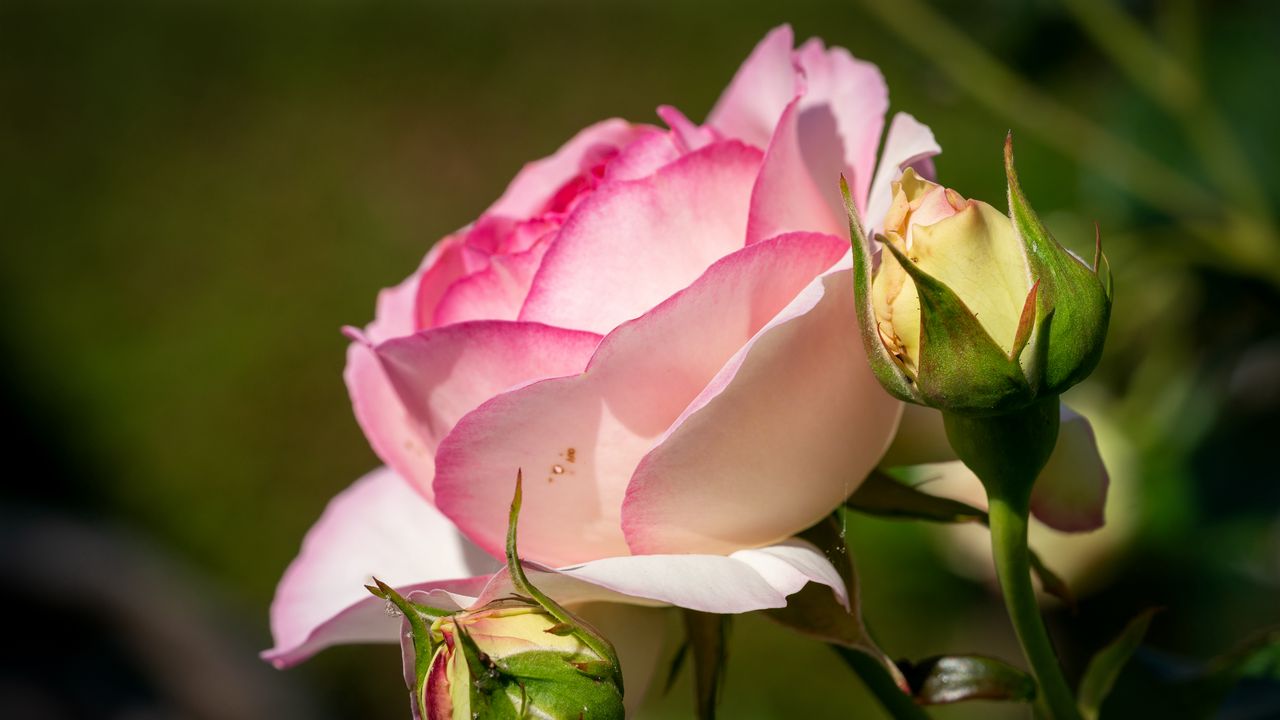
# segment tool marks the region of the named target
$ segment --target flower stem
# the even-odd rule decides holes
[[[892,718],[899,719],[928,720],[929,716],[901,689],[880,662],[861,651],[846,646],[831,644],[832,648],[859,677]]]
[[[992,491],[989,495],[989,514],[993,553],[999,582],[1015,632],[1039,686],[1038,702],[1053,720],[1081,720],[1073,695],[1060,667],[1038,607],[1030,575],[1028,540],[1029,493],[1012,493],[1012,498]]]

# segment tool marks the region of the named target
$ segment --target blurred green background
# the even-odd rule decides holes
[[[3,2],[0,6],[0,393],[6,474],[0,521],[0,584],[10,620],[0,657],[0,716],[18,718],[354,718],[406,716],[399,653],[388,647],[334,649],[285,674],[262,665],[253,653],[269,645],[266,612],[276,580],[328,499],[377,462],[353,420],[341,376],[346,342],[337,328],[369,320],[376,291],[406,276],[433,241],[476,217],[525,161],[548,154],[580,127],[609,116],[654,122],[653,108],[667,102],[700,120],[756,41],[781,21],[879,64],[889,83],[892,105],[930,124],[942,146],[939,178],[966,195],[1002,203],[1001,140],[1013,128],[1025,189],[1064,243],[1088,250],[1098,221],[1118,280],[1115,316],[1103,367],[1071,398],[1095,420],[1114,476],[1108,530],[1094,538],[1040,537],[1082,594],[1079,613],[1049,610],[1070,675],[1143,607],[1166,607],[1106,711],[1130,718],[1164,671],[1188,668],[1280,620],[1280,475],[1270,458],[1280,437],[1280,239],[1277,235],[1280,5],[1268,2],[1014,2],[650,2],[265,3]],[[848,526],[863,578],[866,614],[892,656],[981,651],[1017,661],[1010,628],[967,540],[936,528],[851,517]],[[735,623],[724,717],[878,717],[858,681],[825,650],[754,617]],[[646,717],[691,717],[687,679],[650,703]],[[1027,716],[1026,710],[983,704],[939,709],[937,718]],[[1253,694],[1230,717],[1267,717],[1278,710]],[[1143,716],[1180,716],[1189,706],[1152,711]]]

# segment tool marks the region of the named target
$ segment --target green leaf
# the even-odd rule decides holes
[[[872,273],[871,246],[860,221],[845,178],[841,175],[840,186],[847,213],[852,244],[854,289],[858,323],[863,344],[873,373],[882,386],[892,395],[904,401],[922,403],[919,392],[913,383],[887,349],[880,336],[871,297]]]
[[[987,512],[962,502],[929,494],[898,481],[882,471],[874,470],[846,501],[846,507],[857,512],[885,518],[943,523],[988,523]],[[1046,566],[1036,552],[1030,551],[1030,564],[1044,591],[1060,600],[1074,611],[1076,604],[1074,595],[1064,580]]]
[[[1101,650],[1090,660],[1080,684],[1078,699],[1080,710],[1086,720],[1096,720],[1104,701],[1114,686],[1123,668],[1141,643],[1155,614],[1159,609],[1148,609],[1132,620],[1117,638]]]
[[[685,609],[683,613],[687,641],[693,657],[695,680],[695,702],[696,716],[701,720],[714,720],[724,680],[724,673],[727,657],[728,616],[701,612]]]
[[[1119,717],[1256,718],[1276,716],[1280,705],[1280,626],[1259,633],[1207,662],[1197,663],[1187,658],[1169,655],[1146,647],[1134,656],[1115,689],[1105,701],[1103,717]]]
[[[1035,680],[1024,672],[998,660],[980,656],[947,656],[930,658],[917,663],[904,663],[902,670],[912,688],[912,694],[918,703],[928,705],[948,704],[972,700],[995,700],[1028,702],[1034,700],[1036,693]]]

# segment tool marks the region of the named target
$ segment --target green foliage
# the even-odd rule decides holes
[[[1077,695],[1081,713],[1086,720],[1096,720],[1104,701],[1116,682],[1122,670],[1144,638],[1157,609],[1148,609],[1129,622],[1117,638],[1092,657],[1081,680]]]
[[[925,705],[936,705],[978,700],[992,700],[1030,702],[1036,698],[1035,680],[1024,672],[996,659],[979,656],[945,656],[925,659],[916,663],[902,663],[902,670],[918,703]]]

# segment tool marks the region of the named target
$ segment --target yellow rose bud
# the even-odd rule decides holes
[[[1023,196],[1013,166],[1011,145],[1006,143],[1006,171],[1009,183],[1009,211],[1007,215],[983,201],[970,200],[907,169],[893,187],[893,200],[881,224],[879,266],[872,272],[872,247],[850,203],[859,327],[872,369],[883,386],[895,397],[960,415],[990,416],[1028,408],[1041,399],[1054,397],[1087,376],[1099,359],[1110,313],[1111,277],[1099,248],[1092,268],[1054,241]]]
[[[436,649],[422,689],[421,705],[428,720],[470,720],[475,717],[614,718],[622,717],[622,695],[617,685],[599,677],[599,669],[608,663],[576,635],[542,608],[520,600],[498,602],[479,610],[436,618],[430,629],[431,643]]]

